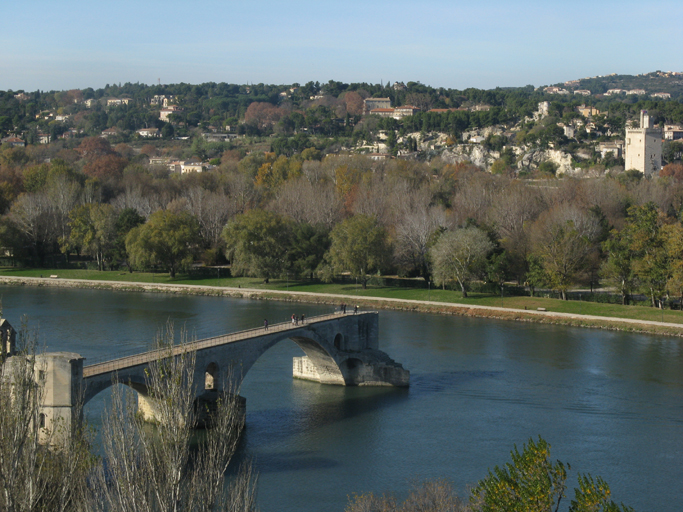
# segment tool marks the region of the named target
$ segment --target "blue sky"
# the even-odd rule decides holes
[[[432,86],[453,88],[540,85],[608,73],[635,74],[658,70],[683,71],[683,54],[680,49],[683,2],[664,0],[645,1],[577,0],[571,2],[498,0],[460,1],[305,1],[233,0],[193,2],[145,0],[112,2],[67,0],[60,1],[7,2],[0,10],[0,90],[41,90],[101,87],[108,83],[140,82],[145,83],[212,82],[288,84],[298,82],[338,80],[343,82],[418,81]]]

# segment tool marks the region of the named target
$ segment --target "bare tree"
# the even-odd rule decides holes
[[[46,252],[50,251],[52,246],[56,240],[57,235],[54,223],[52,221],[52,206],[48,200],[46,193],[40,192],[38,193],[25,193],[19,196],[12,205],[9,215],[10,219],[31,244],[35,256],[42,259]]]
[[[37,335],[24,321],[18,337],[18,352],[3,362],[0,384],[0,484],[0,509],[9,512],[18,512],[83,510],[87,473],[92,462],[87,439],[82,425],[67,426],[57,421],[51,425],[44,425],[41,412],[45,367],[35,352]]]
[[[394,495],[376,496],[372,493],[359,495],[354,495],[346,509],[346,512],[463,512],[471,510],[469,506],[457,497],[451,483],[444,479],[437,479],[414,484],[413,489],[403,503],[399,503]]]
[[[229,197],[221,193],[208,191],[201,187],[193,187],[186,191],[185,196],[188,202],[188,209],[198,220],[200,227],[200,236],[213,248],[218,247],[222,241],[221,234],[223,229],[232,216],[235,214],[236,206]]]
[[[564,300],[566,300],[566,291],[573,282],[577,274],[582,271],[589,255],[595,248],[595,242],[600,231],[599,221],[592,215],[572,205],[564,203],[542,214],[534,224],[532,228],[533,252],[540,257],[542,265],[554,289],[559,290]]]
[[[542,195],[538,193],[538,189],[516,181],[510,181],[507,186],[496,191],[489,210],[488,219],[492,223],[501,239],[501,245],[505,248],[513,263],[513,267],[519,279],[526,273],[526,259],[530,250],[530,241],[528,232],[530,223],[534,221],[545,207]]]
[[[383,179],[383,177],[375,174],[368,180],[360,184],[357,190],[353,207],[353,213],[376,218],[380,224],[385,228],[393,224],[394,218],[394,210],[392,207],[392,187],[388,180]]]
[[[170,324],[157,340],[157,344],[167,355],[161,360],[149,365],[146,380],[147,393],[153,407],[157,425],[153,432],[136,411],[132,400],[124,398],[119,387],[114,387],[112,411],[104,418],[103,438],[106,466],[98,471],[96,501],[112,512],[147,511],[179,512],[238,511],[248,512],[255,509],[255,482],[250,467],[243,468],[228,492],[224,491],[225,472],[235,450],[242,424],[242,416],[236,394],[228,393],[221,394],[210,417],[212,425],[195,455],[189,448],[197,418],[195,403],[195,354],[174,349],[174,328]],[[185,332],[180,335],[181,343],[188,340]]]
[[[475,227],[467,227],[444,233],[432,248],[430,252],[433,264],[433,270],[436,283],[443,286],[450,280],[455,280],[459,283],[463,296],[467,298],[467,285],[472,278],[482,268],[485,258],[493,248],[493,244],[482,230]]]
[[[342,212],[342,204],[340,199],[337,195],[334,186],[331,182],[324,181],[313,184],[305,176],[295,180],[289,181],[279,188],[276,196],[270,207],[272,211],[289,217],[298,222],[304,222],[316,226],[323,226],[330,229],[341,220]]]
[[[472,219],[478,223],[485,221],[488,209],[492,204],[498,190],[502,185],[505,180],[485,173],[474,173],[467,177],[463,180],[453,198],[453,208],[452,208],[455,224],[461,226],[465,225],[468,219]]]
[[[418,269],[420,273],[427,281],[430,277],[428,251],[431,236],[441,227],[446,227],[446,215],[441,207],[430,206],[431,194],[426,187],[410,194],[402,195],[402,201],[398,203],[398,219],[395,226],[396,248],[396,258],[399,265],[409,269]]]
[[[115,198],[112,203],[115,208],[119,211],[128,208],[134,209],[142,216],[147,218],[156,211],[169,203],[170,201],[165,202],[156,194],[148,193],[144,193],[141,185],[137,184],[127,186],[124,192]]]
[[[50,181],[47,193],[47,200],[50,205],[53,216],[53,220],[58,233],[59,240],[67,240],[69,233],[68,225],[69,221],[69,214],[76,205],[79,199],[80,187],[78,183],[69,179],[65,176],[58,176]]]
[[[227,183],[227,187],[231,198],[235,205],[235,213],[244,213],[258,201],[259,194],[254,185],[253,179],[245,173],[239,172],[229,173],[226,179]]]

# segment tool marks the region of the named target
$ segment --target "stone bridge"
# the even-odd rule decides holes
[[[287,322],[233,333],[175,346],[172,353],[196,352],[194,387],[197,399],[211,397],[213,392],[219,391],[220,383],[225,383],[228,390],[237,389],[251,367],[270,348],[284,339],[291,339],[303,350],[305,356],[293,358],[293,377],[328,384],[348,386],[409,386],[409,372],[378,348],[378,312],[363,312],[356,314],[335,314],[313,317],[297,325]],[[154,419],[154,405],[147,392],[145,372],[149,364],[169,355],[168,350],[155,350],[87,366],[79,354],[63,352],[42,355],[47,376],[43,411],[49,424],[57,418],[68,421],[78,398],[85,404],[101,391],[111,386],[114,379],[137,390],[139,411],[148,419]]]

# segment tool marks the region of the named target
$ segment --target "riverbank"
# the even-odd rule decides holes
[[[677,322],[669,322],[574,313],[533,309],[522,309],[507,307],[402,298],[382,297],[352,294],[328,293],[254,288],[187,284],[154,283],[127,281],[17,276],[0,276],[0,285],[23,286],[41,286],[98,289],[131,292],[164,293],[271,300],[337,305],[344,302],[364,308],[385,309],[477,317],[526,322],[530,322],[605,329],[661,335],[683,337],[683,318],[678,311],[676,317]]]

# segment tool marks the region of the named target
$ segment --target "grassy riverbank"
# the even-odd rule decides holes
[[[382,298],[394,301],[427,301],[443,303],[446,308],[449,304],[459,309],[469,306],[483,306],[515,310],[536,310],[543,307],[549,312],[576,315],[586,315],[643,321],[661,322],[683,325],[683,311],[662,310],[640,306],[627,306],[577,301],[565,301],[540,297],[504,297],[473,293],[467,298],[463,298],[461,292],[450,290],[409,288],[396,286],[369,286],[364,290],[354,283],[344,284],[327,284],[280,280],[273,280],[267,285],[259,278],[219,278],[217,273],[217,278],[193,278],[182,274],[172,279],[166,274],[134,272],[50,269],[0,269],[0,277],[48,277],[56,274],[60,279],[91,280],[105,282],[117,281],[121,282],[176,285],[192,285],[204,287],[224,287],[261,290],[267,294],[268,290],[283,292],[305,292],[313,294],[330,294],[356,297],[360,301],[373,299],[375,306],[396,308],[398,304],[382,304]],[[507,317],[504,311],[494,313],[468,309],[468,313],[458,313],[479,316],[503,318]],[[411,305],[405,309],[439,310],[438,304],[423,308]],[[308,300],[301,297],[294,298],[294,293],[288,297],[278,297],[283,299]],[[519,311],[509,311],[518,320]],[[530,321],[544,321],[529,316]],[[595,327],[605,327],[594,322]],[[589,325],[589,321],[580,325]],[[331,299],[326,296],[326,303]]]

